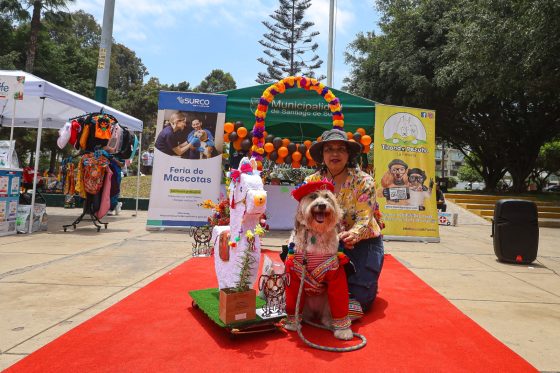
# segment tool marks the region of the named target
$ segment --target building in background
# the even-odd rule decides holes
[[[447,146],[446,143],[444,147],[441,143],[436,145],[436,152],[435,156],[436,164],[436,175],[439,177],[453,177],[457,178],[459,169],[464,162],[464,155],[458,150]]]

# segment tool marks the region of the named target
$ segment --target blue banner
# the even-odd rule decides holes
[[[225,113],[226,109],[227,95],[193,93],[166,91],[160,91],[159,97],[158,110],[167,109],[185,111],[200,112]]]

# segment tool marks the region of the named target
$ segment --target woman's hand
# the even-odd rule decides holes
[[[338,234],[339,241],[342,241],[345,248],[350,249],[354,247],[358,242],[358,238],[357,234],[354,233],[349,231],[343,231]]]

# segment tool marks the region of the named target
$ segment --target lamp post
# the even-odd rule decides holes
[[[104,104],[107,102],[107,97],[109,77],[112,40],[112,36],[114,13],[115,0],[105,0],[102,30],[99,52],[95,93],[95,100]]]
[[[329,17],[329,31],[328,46],[327,69],[327,86],[332,88],[333,72],[333,53],[334,21],[334,0],[330,0]]]

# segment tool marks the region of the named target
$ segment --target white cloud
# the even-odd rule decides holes
[[[330,4],[330,0],[315,0],[307,12],[306,17],[309,17],[309,20],[315,23],[315,30],[320,32],[320,38],[328,41]],[[336,34],[346,34],[348,31],[348,25],[351,25],[355,21],[356,15],[353,13],[352,2],[348,0],[342,1],[335,1],[334,15],[335,19],[335,30]]]
[[[182,25],[194,23],[198,25],[201,31],[209,27],[219,27],[226,28],[231,32],[242,32],[247,33],[253,28],[253,23],[258,23],[267,16],[265,0],[245,0],[241,2],[235,2],[224,0],[167,0],[163,1],[145,0],[117,0],[115,4],[114,27],[114,36],[117,41],[125,44],[129,41],[135,42],[147,40],[150,30],[159,29],[169,30],[180,29]],[[78,0],[69,6],[70,10],[76,10],[81,9],[93,15],[101,25],[105,0]]]

